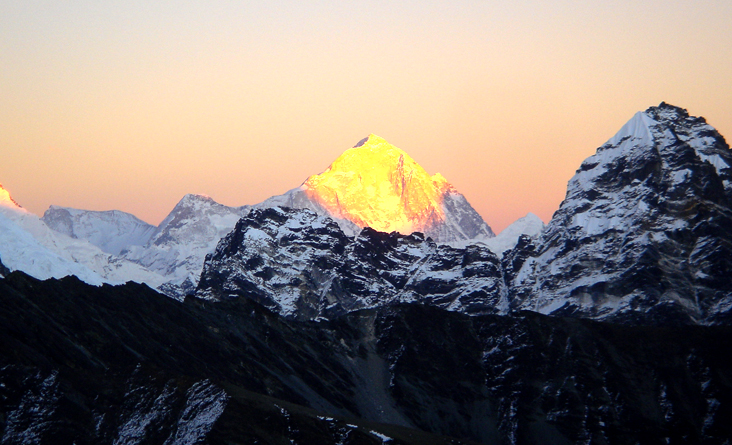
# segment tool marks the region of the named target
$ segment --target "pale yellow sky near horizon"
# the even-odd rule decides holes
[[[251,1],[243,3],[217,0],[208,2],[78,1],[69,2],[13,1],[0,3],[0,181],[20,204],[39,215],[51,204],[94,210],[120,209],[157,225],[185,193],[203,193],[226,205],[253,204],[300,185],[310,175],[322,172],[338,155],[372,132],[407,152],[431,174],[441,172],[469,201],[496,232],[530,211],[548,221],[564,196],[567,183],[584,158],[588,157],[638,111],[665,101],[706,117],[726,138],[732,138],[732,1],[467,1],[337,2]]]

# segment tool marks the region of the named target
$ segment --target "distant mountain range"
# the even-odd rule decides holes
[[[73,274],[92,284],[141,281],[177,298],[196,291],[207,254],[213,254],[206,272],[208,279],[197,295],[216,298],[249,287],[270,296],[257,299],[284,314],[321,314],[416,299],[471,313],[501,313],[521,309],[599,318],[653,317],[688,322],[715,323],[732,307],[732,286],[726,278],[732,269],[729,228],[732,224],[732,158],[726,141],[701,118],[691,117],[682,109],[664,103],[639,113],[582,165],[569,184],[567,197],[547,227],[531,213],[496,236],[468,203],[440,174],[429,176],[410,156],[372,134],[335,160],[323,173],[309,177],[302,186],[253,206],[227,207],[201,195],[186,195],[157,228],[121,211],[96,212],[52,206],[40,220],[22,209],[3,188],[1,199],[5,237],[0,257],[10,270],[23,270],[40,279]],[[412,279],[385,279],[383,266],[358,275],[370,285],[359,291],[359,302],[346,302],[356,291],[337,291],[333,284],[347,279],[334,273],[336,265],[362,270],[364,259],[344,252],[362,244],[373,232],[359,235],[364,227],[398,231],[383,245],[395,252],[377,251],[378,255],[393,256],[386,267]],[[250,212],[279,206],[309,210],[336,223],[336,227],[319,218],[321,227],[331,227],[327,235],[310,233],[315,227],[292,228],[312,216],[282,210],[274,219]],[[478,279],[468,271],[470,262],[438,267],[437,263],[453,264],[453,256],[469,258],[468,248],[483,258],[493,254],[491,272],[480,272],[486,281],[474,289],[465,283]],[[313,257],[329,256],[334,266],[320,273],[321,263],[282,257],[295,241]],[[225,257],[228,251],[246,252],[274,272],[262,272],[260,266]],[[280,277],[273,282],[255,274],[278,274],[293,266],[299,279]],[[337,247],[300,240],[299,236],[334,237]],[[416,247],[401,247],[415,228],[426,236],[407,243]],[[427,280],[426,291],[415,291],[418,275]],[[236,278],[236,287],[223,283],[221,274]],[[522,234],[534,237],[512,250]],[[309,309],[290,307],[284,300],[298,301]],[[264,232],[274,244],[262,247]],[[240,234],[221,240],[236,227]],[[287,238],[275,231],[291,231]],[[230,244],[235,239],[244,244],[237,247]],[[343,292],[345,300],[332,293]],[[229,268],[240,270],[231,276]]]
[[[495,236],[465,199],[439,175],[430,176],[403,152],[373,134],[342,155],[323,173],[309,177],[300,187],[253,206],[227,207],[201,195],[186,195],[157,228],[119,211],[99,212],[53,207],[41,218],[26,212],[0,186],[0,443],[112,444],[547,444],[728,443],[732,433],[732,217],[732,152],[722,136],[701,117],[689,116],[686,110],[663,103],[638,113],[578,169],[557,212],[546,226],[531,213]]]
[[[44,238],[54,238],[44,245],[54,266],[43,266],[34,262],[18,263],[16,253],[0,251],[0,258],[7,257],[6,263],[11,270],[22,270],[40,279],[75,275],[92,284],[132,281],[145,283],[177,298],[193,291],[198,284],[205,256],[213,252],[219,240],[232,230],[238,220],[252,210],[282,206],[299,209],[309,209],[334,219],[347,234],[353,236],[369,225],[396,230],[408,236],[417,227],[436,242],[463,245],[481,242],[500,252],[514,246],[520,234],[537,235],[544,224],[532,214],[497,238],[468,201],[438,174],[431,177],[405,153],[377,136],[371,135],[337,159],[323,174],[310,177],[299,187],[253,206],[227,207],[206,196],[189,194],[184,197],[158,227],[152,226],[127,213],[119,211],[93,211],[51,206],[39,220],[21,209],[3,188],[5,213],[15,221],[32,219],[35,226],[46,226],[63,237],[42,228]],[[69,258],[67,245],[87,252]],[[33,239],[15,236],[15,242],[22,238],[33,244]],[[119,268],[130,271],[125,275]]]
[[[323,173],[309,177],[301,186],[253,206],[226,207],[205,196],[187,194],[157,228],[121,211],[95,212],[53,206],[39,219],[26,212],[3,189],[2,210],[5,238],[0,257],[9,270],[23,270],[41,279],[72,274],[92,284],[134,281],[146,283],[177,299],[194,292],[201,297],[218,299],[244,293],[283,315],[307,318],[404,301],[419,301],[469,313],[505,313],[519,309],[605,319],[655,319],[659,322],[706,323],[726,322],[732,303],[732,243],[732,157],[724,138],[701,118],[692,117],[684,110],[664,103],[635,115],[615,136],[584,162],[569,183],[567,196],[547,227],[531,213],[496,236],[462,196],[440,175],[429,176],[413,159],[378,136],[370,135],[335,160]],[[265,212],[278,206],[302,210]],[[522,234],[531,237],[514,249]],[[378,235],[377,228],[395,233]],[[424,236],[410,235],[417,228]]]

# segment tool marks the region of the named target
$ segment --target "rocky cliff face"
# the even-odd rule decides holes
[[[239,221],[233,231],[220,242],[215,252],[207,258],[196,295],[201,298],[219,300],[240,296],[246,296],[285,316],[304,320],[324,316],[331,317],[359,309],[414,301],[474,314],[495,313],[504,292],[498,257],[485,247],[476,245],[461,249],[436,244],[417,232],[407,236],[396,233],[387,234],[366,228],[355,237],[346,236],[334,220],[307,210],[273,208],[253,211]]]
[[[524,251],[510,254],[511,267],[506,273],[511,296],[511,308],[631,322],[678,323],[721,323],[732,306],[732,225],[732,153],[723,138],[701,118],[689,116],[685,110],[665,104],[638,113],[593,156],[585,160],[568,186],[567,196],[539,239],[534,244],[523,242]]]

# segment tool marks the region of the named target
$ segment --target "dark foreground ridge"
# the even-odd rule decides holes
[[[491,315],[471,316],[415,304],[360,310],[327,322],[286,321],[245,297],[215,303],[193,299],[177,302],[141,285],[91,287],[74,278],[41,282],[16,271],[0,281],[0,443],[98,444],[103,443],[146,444],[331,444],[594,443],[603,444],[721,443],[732,435],[732,328],[725,326],[625,326],[524,312],[510,317]]]

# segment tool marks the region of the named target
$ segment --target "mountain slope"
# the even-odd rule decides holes
[[[160,289],[177,299],[193,289],[198,282],[205,256],[214,250],[218,241],[232,229],[240,217],[249,212],[249,206],[229,207],[216,202],[208,196],[189,194],[182,198],[158,227],[152,226],[127,213],[115,210],[102,212],[74,209],[52,206],[46,211],[42,219],[50,228],[69,237],[86,241],[119,258],[118,262],[130,262],[153,273],[157,278],[153,281],[142,281],[155,287],[165,284]],[[127,279],[140,282],[140,277],[131,274]]]
[[[714,323],[732,308],[732,228],[732,153],[721,135],[701,118],[689,116],[685,110],[663,103],[636,115],[612,138],[585,161],[569,183],[566,197],[538,241],[529,246],[530,253],[520,255],[522,264],[508,274],[507,282],[511,290],[513,308],[630,321],[641,319],[661,323]]]
[[[41,244],[33,235],[14,219],[9,218],[0,208],[0,258],[9,270],[21,270],[39,279],[58,278],[70,275],[76,276],[90,284],[100,284],[104,281],[101,276],[81,264],[71,261]]]
[[[486,239],[494,236],[493,232],[462,195],[439,174],[431,176],[406,153],[377,136],[372,134],[338,157],[323,173],[309,177],[301,187],[292,190],[281,196],[273,197],[254,207],[261,208],[280,206],[308,209],[335,219],[347,234],[354,235],[359,228],[368,227],[387,233],[394,231],[407,235],[416,231],[421,232],[440,243],[477,239]]]
[[[73,278],[40,282],[17,272],[0,281],[0,399],[4,415],[0,417],[0,436],[5,443],[181,443],[456,444],[476,442],[487,444],[648,443],[722,443],[732,435],[732,395],[731,328],[722,326],[639,327],[522,313],[515,316],[469,316],[432,307],[413,304],[358,311],[330,321],[304,323],[283,319],[248,299],[234,298],[216,303],[194,299],[177,302],[140,285],[90,287]]]

